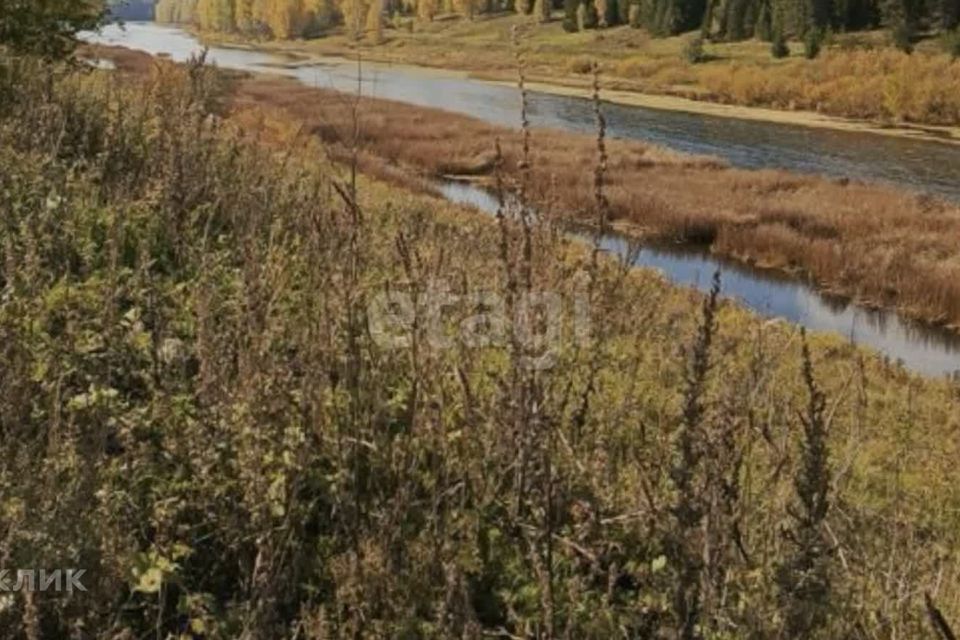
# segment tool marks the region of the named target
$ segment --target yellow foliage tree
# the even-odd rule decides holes
[[[472,20],[476,13],[476,0],[455,0],[454,7],[456,12],[467,18]]]
[[[351,38],[356,39],[360,38],[363,32],[363,25],[366,14],[366,8],[364,0],[343,0],[340,8],[343,16],[344,28],[346,34]]]
[[[254,6],[253,0],[235,0],[234,13],[234,20],[236,28],[244,32],[252,31],[255,21]]]
[[[550,22],[551,17],[551,0],[535,0],[533,15],[542,23]]]
[[[212,31],[228,32],[235,30],[234,15],[234,8],[231,0],[199,0],[197,6],[195,20],[202,29]]]
[[[368,36],[374,42],[378,44],[383,41],[383,17],[382,0],[372,0],[367,11],[366,30]]]
[[[432,21],[437,12],[437,4],[436,0],[417,0],[417,15],[421,20]]]

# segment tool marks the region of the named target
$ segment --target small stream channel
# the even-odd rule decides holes
[[[903,318],[897,312],[871,309],[823,295],[807,284],[753,269],[715,257],[703,250],[646,246],[633,255],[633,266],[658,269],[672,284],[693,287],[704,292],[709,291],[714,273],[718,270],[722,273],[722,293],[763,316],[783,319],[815,331],[840,334],[859,344],[867,345],[912,369],[931,375],[949,374],[960,370],[960,336],[947,330],[928,326]],[[469,206],[488,214],[495,214],[498,208],[497,198],[482,188],[468,182],[444,181],[436,184],[437,192],[451,202]],[[631,247],[628,239],[618,234],[609,234],[602,239],[601,246],[605,251],[621,257],[630,255]],[[572,234],[588,242],[586,237]]]

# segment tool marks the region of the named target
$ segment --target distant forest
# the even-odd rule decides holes
[[[459,13],[471,17],[477,14],[512,11],[547,15],[542,2],[553,2],[552,9],[565,11],[565,27],[571,31],[629,23],[663,36],[699,29],[710,39],[730,41],[752,38],[802,37],[811,30],[841,32],[888,27],[905,38],[922,31],[951,31],[960,24],[960,0],[159,0],[156,19],[166,22],[193,23],[206,29],[282,39],[293,37],[316,37],[330,27],[343,22],[345,16],[362,16],[378,9],[385,14],[415,15],[428,20],[441,13]]]

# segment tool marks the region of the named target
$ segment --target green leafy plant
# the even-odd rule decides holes
[[[790,49],[781,29],[774,30],[771,42],[771,56],[777,59],[781,59],[790,56]]]
[[[806,58],[811,60],[817,58],[820,54],[824,39],[824,32],[818,28],[812,28],[807,30],[804,36],[804,54]]]
[[[691,64],[698,64],[703,62],[707,59],[704,47],[704,42],[702,37],[696,36],[688,40],[683,49],[683,56],[684,60]]]
[[[960,59],[960,28],[944,33],[941,39],[941,43],[943,50],[955,60]]]

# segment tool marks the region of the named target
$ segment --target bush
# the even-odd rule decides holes
[[[577,56],[568,62],[568,67],[571,72],[578,74],[586,74],[592,72],[594,61],[590,56]]]
[[[48,0],[42,3],[30,2],[11,5],[5,2],[3,11],[0,15],[0,50],[4,49],[21,54],[36,54],[48,59],[59,59],[70,55],[76,47],[77,41],[76,34],[82,31],[96,29],[108,19],[103,3],[81,2],[74,0]]]
[[[704,49],[703,39],[698,36],[689,40],[686,44],[683,50],[683,57],[689,64],[698,64],[704,62],[706,59],[706,55]]]
[[[901,22],[893,27],[891,34],[893,44],[896,48],[910,55],[913,51],[913,31],[909,24],[905,22]]]
[[[943,50],[955,60],[960,59],[960,29],[955,29],[955,30],[947,32],[942,36],[942,44]]]
[[[777,59],[787,58],[791,53],[788,45],[783,35],[782,31],[778,30],[773,34],[773,38],[771,44],[771,56]]]
[[[821,50],[824,37],[823,32],[819,29],[809,29],[805,35],[804,42],[804,53],[806,58],[811,60],[817,58]]]

